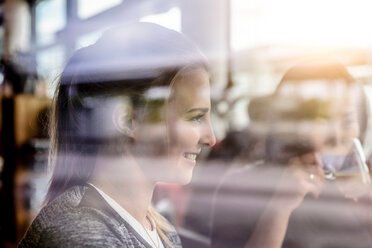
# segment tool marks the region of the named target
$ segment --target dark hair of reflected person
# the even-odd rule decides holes
[[[137,119],[145,119],[146,117],[137,118],[141,116],[151,115],[150,101],[147,96],[150,88],[166,88],[169,92],[174,79],[186,70],[202,69],[208,72],[206,60],[197,47],[183,35],[155,24],[145,23],[135,23],[112,28],[103,33],[102,37],[94,44],[76,51],[67,64],[61,76],[55,93],[52,120],[50,162],[53,168],[53,172],[45,203],[50,202],[63,192],[72,186],[85,184],[91,176],[94,169],[94,161],[97,155],[103,153],[113,156],[123,153],[124,144],[134,141],[130,135],[106,132],[103,128],[106,123],[103,117],[97,117],[94,111],[105,106],[105,102],[116,98],[126,101],[131,108],[125,120],[129,129],[134,114]],[[163,230],[167,230],[167,225],[161,222],[161,219],[153,209],[149,209],[149,213],[153,216],[157,226]],[[162,100],[166,102],[168,95]],[[158,233],[164,238],[164,233]],[[108,111],[97,111],[103,113]]]

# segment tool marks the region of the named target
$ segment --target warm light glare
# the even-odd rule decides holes
[[[314,0],[310,1],[304,0],[254,0],[250,1],[238,0],[233,0],[231,12],[232,19],[231,23],[232,37],[232,46],[234,50],[238,50],[266,45],[298,45],[326,47],[333,46],[371,47],[372,43],[372,34],[370,31],[370,26],[372,22],[372,1],[360,0]]]

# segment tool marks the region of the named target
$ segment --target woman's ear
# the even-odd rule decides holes
[[[126,104],[122,103],[118,103],[114,109],[112,116],[112,120],[116,130],[123,134],[132,138],[135,138],[134,135],[135,126],[133,118],[133,111],[131,107]]]

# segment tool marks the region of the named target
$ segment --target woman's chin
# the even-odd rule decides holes
[[[193,170],[191,169],[187,170],[183,170],[175,172],[173,175],[168,175],[170,176],[161,181],[167,183],[171,183],[183,185],[186,185],[190,183],[192,179]]]
[[[190,183],[192,178],[192,175],[191,175],[187,177],[186,176],[180,180],[179,180],[178,184],[182,185],[186,185]]]
[[[178,165],[179,171],[176,176],[178,179],[178,183],[182,185],[186,185],[190,183],[192,179],[193,173],[194,168],[196,164],[196,161],[188,161],[187,159],[183,158],[179,161]]]
[[[184,158],[177,158],[177,159],[165,161],[162,161],[161,166],[155,168],[157,169],[150,174],[154,176],[155,181],[160,182],[167,183],[171,183],[183,185],[187,185],[191,182],[193,174],[193,170],[195,166],[196,162],[194,161],[188,161]]]

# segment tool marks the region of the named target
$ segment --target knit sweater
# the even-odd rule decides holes
[[[109,206],[99,193],[91,186],[85,185],[83,186],[75,186],[69,189],[43,208],[41,210],[33,222],[19,245],[20,248],[33,247],[102,247],[153,248],[122,218],[121,218],[117,212]],[[181,248],[182,246],[178,235],[175,231],[165,233],[175,248]],[[170,248],[167,244],[163,242],[165,248]]]

